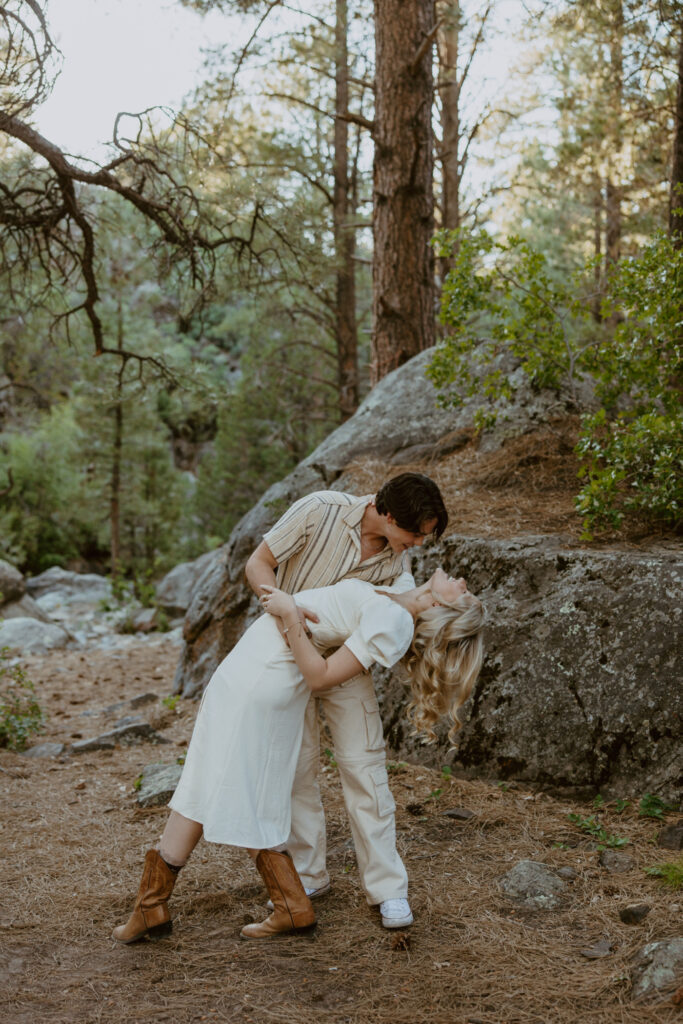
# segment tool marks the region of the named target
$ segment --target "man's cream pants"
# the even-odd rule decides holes
[[[323,702],[325,718],[330,730],[355,848],[360,878],[370,904],[374,905],[388,899],[406,897],[408,889],[407,873],[396,849],[395,804],[388,782],[382,725],[372,679],[369,674],[363,674],[316,696]],[[304,885],[311,888],[319,888],[330,882],[326,866],[326,837],[324,813],[317,779],[320,755],[320,739],[318,710],[315,697],[311,697],[307,706],[303,740],[295,777],[292,796],[292,830],[287,846]]]

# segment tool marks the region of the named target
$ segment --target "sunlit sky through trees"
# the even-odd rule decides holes
[[[235,21],[218,12],[204,17],[167,0],[90,0],[86,3],[76,3],[72,0],[49,0],[47,12],[53,35],[63,54],[63,66],[51,96],[35,116],[38,128],[54,142],[73,152],[96,156],[98,144],[109,141],[116,114],[121,111],[137,112],[155,105],[178,106],[199,78],[203,62],[202,49],[230,41],[235,46]]]
[[[48,16],[52,31],[63,56],[63,66],[50,98],[36,114],[36,125],[47,137],[70,152],[95,157],[102,155],[101,144],[110,140],[113,124],[118,111],[137,112],[157,104],[179,108],[183,99],[205,75],[203,50],[223,45],[233,51],[247,40],[253,22],[216,12],[204,17],[168,0],[90,0],[86,3],[76,3],[72,0],[49,0]],[[480,101],[483,92],[504,94],[509,65],[519,56],[519,44],[512,33],[522,14],[522,0],[498,0],[494,35],[478,59],[476,95]],[[305,1],[299,8],[308,9]]]

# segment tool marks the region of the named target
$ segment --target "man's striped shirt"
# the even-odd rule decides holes
[[[320,491],[312,493],[297,501],[265,535],[264,539],[278,564],[277,575],[278,587],[291,594],[307,589],[327,586],[346,578],[359,578],[375,584],[394,585],[396,590],[407,590],[414,586],[407,555],[394,553],[389,545],[361,563],[361,522],[367,506],[375,495],[360,497],[334,491]]]

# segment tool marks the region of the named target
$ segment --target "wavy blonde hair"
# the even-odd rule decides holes
[[[408,709],[408,714],[417,732],[426,734],[429,741],[437,739],[434,726],[440,717],[447,715],[453,723],[448,735],[452,743],[462,724],[456,713],[469,696],[480,671],[483,659],[483,645],[482,630],[485,619],[485,610],[480,600],[470,593],[464,593],[451,604],[443,604],[427,609],[417,617],[412,645],[401,661],[409,674],[412,699]]]

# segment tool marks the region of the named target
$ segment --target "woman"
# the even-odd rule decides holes
[[[158,848],[148,851],[136,905],[128,922],[114,930],[113,937],[125,943],[169,934],[172,926],[167,904],[179,872],[202,835],[209,841],[247,848],[269,891],[274,911],[264,922],[243,927],[243,938],[262,938],[315,926],[315,914],[284,845],[290,830],[290,797],[302,734],[305,708],[311,693],[340,685],[376,662],[388,668],[401,659],[409,672],[413,699],[409,712],[417,729],[434,739],[433,725],[442,714],[452,715],[451,737],[459,727],[456,710],[468,698],[481,666],[484,610],[479,600],[468,592],[464,579],[455,580],[439,568],[426,584],[398,595],[353,578],[328,587],[290,595],[269,586],[260,601],[267,613],[250,626],[213,675],[204,693],[180,782],[171,801],[171,813]],[[314,610],[319,621],[310,623],[311,639],[301,626],[297,605]],[[319,651],[339,648],[326,659]]]

